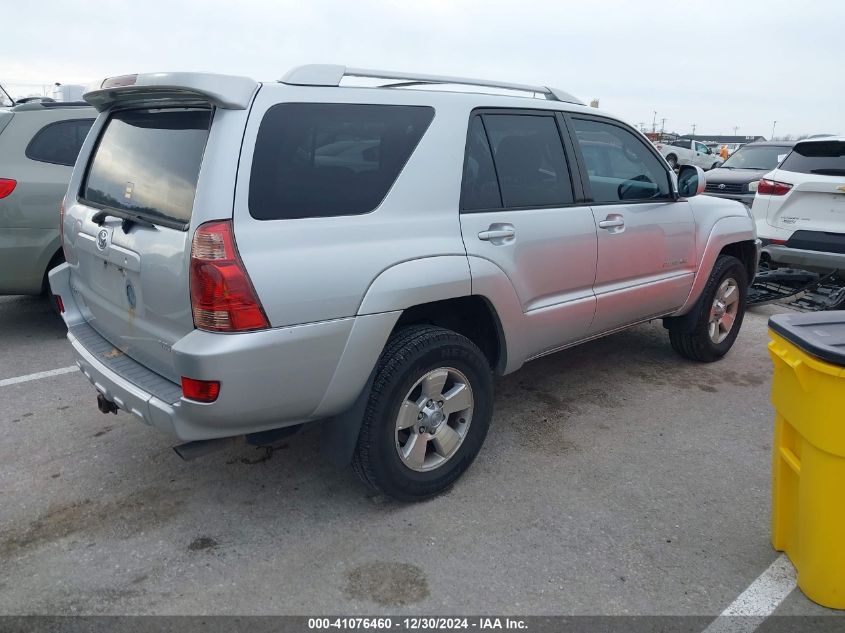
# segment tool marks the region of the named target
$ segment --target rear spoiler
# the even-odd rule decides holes
[[[107,78],[98,84],[93,84],[83,96],[84,100],[101,112],[116,104],[126,102],[142,102],[153,105],[157,102],[202,103],[210,103],[224,109],[247,109],[259,85],[255,80],[245,77],[205,73],[148,73]]]

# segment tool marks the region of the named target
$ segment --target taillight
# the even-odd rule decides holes
[[[0,199],[4,198],[10,195],[14,190],[16,186],[17,182],[13,179],[8,179],[0,178]]]
[[[60,313],[64,313],[65,312],[65,308],[61,296],[57,295],[53,295],[55,303],[57,308]]]
[[[191,251],[190,278],[190,290],[194,325],[199,329],[224,332],[248,331],[269,328],[269,323],[237,251],[230,221],[217,221],[201,225],[194,234]]]
[[[184,397],[199,402],[210,403],[216,400],[220,391],[220,381],[210,381],[193,379],[185,377],[181,377],[181,384]]]
[[[758,194],[774,195],[777,196],[784,195],[789,192],[792,187],[791,184],[765,179],[761,179],[758,184],[757,191]]]

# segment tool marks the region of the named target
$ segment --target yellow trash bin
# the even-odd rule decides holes
[[[798,572],[798,585],[808,598],[824,606],[845,609],[845,311],[774,315],[769,322],[771,340],[768,347],[774,364],[772,400],[776,413],[773,447],[772,520],[772,543],[776,550],[785,551]]]

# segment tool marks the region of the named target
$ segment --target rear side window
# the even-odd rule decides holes
[[[808,174],[837,176],[845,176],[845,142],[839,141],[819,141],[810,143],[798,143],[780,166],[781,170]]]
[[[553,116],[491,114],[482,116],[488,136],[500,185],[502,201],[504,208],[563,205],[574,201],[568,167],[557,125]]]
[[[49,124],[39,130],[29,143],[25,151],[25,155],[32,160],[60,165],[73,166],[89,130],[94,122],[93,118],[60,121]]]
[[[211,122],[211,110],[198,108],[180,108],[176,109],[143,109],[118,112],[109,118],[89,164],[88,173],[82,189],[82,199],[92,205],[108,208],[128,217],[139,216],[154,222],[177,228],[185,228],[190,220],[199,172]]]
[[[609,203],[636,200],[655,200],[672,198],[667,168],[639,138],[626,129],[616,125],[599,121],[573,118],[573,124],[586,166],[594,201]]]
[[[271,220],[363,214],[374,210],[385,197],[433,119],[434,108],[419,106],[353,104],[287,103],[271,106],[261,122],[256,143],[250,177],[249,208],[251,216],[260,220]]]

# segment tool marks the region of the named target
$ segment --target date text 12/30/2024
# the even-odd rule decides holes
[[[526,630],[527,626],[524,620],[517,618],[479,617],[472,618],[408,617],[399,618],[385,617],[339,617],[335,618],[308,618],[308,630],[403,630],[407,631],[420,630]]]

